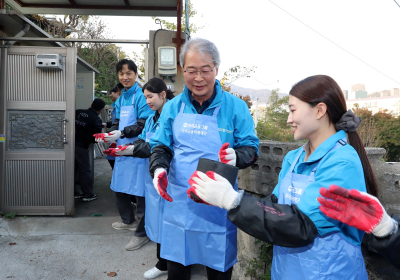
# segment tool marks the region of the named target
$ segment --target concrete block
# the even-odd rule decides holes
[[[289,151],[296,149],[303,145],[303,143],[290,143],[270,141],[260,141],[259,150],[259,158],[257,162],[250,167],[239,171],[238,180],[238,184],[239,188],[247,191],[253,193],[264,195],[270,194],[272,192],[278,181],[278,177],[282,164],[284,158]]]

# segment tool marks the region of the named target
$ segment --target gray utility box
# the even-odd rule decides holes
[[[46,69],[54,69],[63,70],[63,66],[64,62],[63,56],[59,54],[36,54],[36,66],[37,68]]]

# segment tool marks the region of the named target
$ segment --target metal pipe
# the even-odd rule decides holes
[[[24,36],[30,29],[30,25],[28,23],[24,23],[23,26],[23,28],[13,37],[14,39],[20,37]],[[6,45],[13,45],[18,41],[10,41],[5,44]]]
[[[29,41],[50,42],[68,42],[89,43],[116,43],[137,44],[149,44],[149,40],[135,40],[113,39],[84,39],[62,38],[50,38],[28,37],[22,37],[18,38],[12,37],[0,37],[0,40],[9,41]]]
[[[189,0],[185,0],[185,30],[186,38],[186,42],[189,41],[190,37],[190,33],[189,26],[190,26],[189,21],[190,9]]]
[[[176,39],[177,51],[177,62],[179,62],[179,58],[181,45],[181,24],[182,6],[182,0],[177,0],[177,35]]]

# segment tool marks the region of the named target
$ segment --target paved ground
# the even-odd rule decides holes
[[[133,238],[133,233],[129,231],[116,231],[111,227],[111,223],[120,219],[115,206],[113,195],[109,188],[111,169],[105,158],[95,159],[95,192],[99,198],[94,201],[88,202],[76,201],[76,211],[74,217],[54,217],[40,216],[17,217],[12,220],[5,220],[0,218],[0,279],[42,280],[73,279],[110,279],[129,280],[143,279],[143,273],[154,266],[156,262],[156,243],[150,242],[137,251],[127,251],[123,248]],[[204,266],[195,266],[192,273],[192,280],[202,280],[206,279]],[[115,278],[106,275],[111,272],[116,272]],[[167,276],[163,276],[156,279],[165,280]],[[102,214],[102,216],[91,216],[95,214]]]

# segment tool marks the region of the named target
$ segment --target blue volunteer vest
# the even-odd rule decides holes
[[[304,247],[294,248],[290,248],[278,246],[273,246],[273,261],[271,271],[272,280],[291,280],[295,279],[310,280],[322,280],[326,279],[339,280],[367,280],[368,278],[360,246],[355,245],[346,240],[340,232],[335,232],[321,236],[317,236],[313,243]],[[278,203],[291,205],[299,203],[307,186],[315,181],[315,174],[318,168],[319,162],[309,175],[297,174],[293,173],[294,168],[304,150],[300,149],[290,169],[279,185],[279,192]],[[339,148],[347,143],[347,137],[340,140],[332,147],[328,153],[334,149]]]

